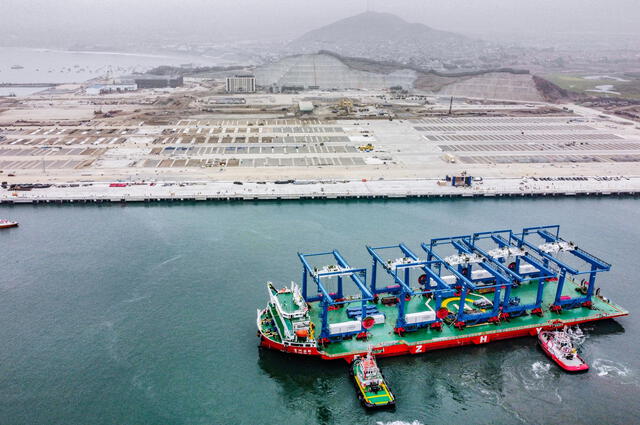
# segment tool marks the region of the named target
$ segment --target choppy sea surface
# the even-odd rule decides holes
[[[640,424],[640,372],[638,303],[640,299],[637,252],[640,241],[640,201],[636,199],[541,198],[537,199],[229,203],[189,203],[113,206],[0,206],[0,216],[20,221],[20,228],[0,232],[0,424],[27,424],[397,424]],[[602,293],[631,311],[631,317],[583,326],[586,336],[581,352],[592,368],[587,374],[568,375],[549,362],[531,337],[428,353],[424,355],[381,359],[379,363],[398,398],[396,411],[368,413],[358,404],[344,362],[326,362],[258,349],[255,325],[256,309],[266,305],[265,281],[270,280],[279,286],[300,279],[301,268],[295,253],[337,249],[355,266],[371,267],[365,246],[403,242],[418,252],[420,242],[434,237],[543,224],[559,224],[566,238],[613,264],[612,271],[600,277]]]

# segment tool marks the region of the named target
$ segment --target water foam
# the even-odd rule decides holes
[[[417,420],[415,420],[411,422],[407,422],[399,420],[400,421],[381,422],[377,422],[377,425],[424,425],[424,424]]]
[[[532,364],[531,370],[534,378],[538,379],[542,379],[549,372],[551,365],[551,364],[547,362],[537,361]]]
[[[628,376],[631,372],[629,368],[624,365],[611,360],[605,359],[596,359],[593,363],[593,368],[597,371],[597,375],[600,376],[625,377]]]

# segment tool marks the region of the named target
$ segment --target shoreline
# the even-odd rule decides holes
[[[258,201],[279,200],[386,199],[447,198],[471,198],[569,196],[640,196],[640,176],[586,177],[513,178],[486,178],[470,187],[453,187],[449,181],[446,186],[441,179],[353,180],[308,180],[285,183],[267,182],[196,181],[168,182],[88,182],[56,185],[46,188],[35,188],[31,190],[18,190],[0,189],[0,205],[20,204],[134,202],[193,201]]]

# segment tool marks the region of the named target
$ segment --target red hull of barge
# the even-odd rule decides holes
[[[518,329],[467,336],[432,342],[427,341],[410,345],[399,341],[395,344],[382,346],[372,346],[376,357],[388,357],[412,354],[421,354],[429,351],[475,344],[478,345],[496,341],[528,336],[536,336],[539,330],[547,330],[559,327],[568,326],[625,316],[626,314],[619,315],[564,322],[559,320],[557,324],[551,325],[529,327]],[[366,352],[353,352],[335,355],[329,355],[312,346],[303,348],[285,345],[267,338],[260,334],[260,346],[271,349],[293,354],[319,357],[324,360],[330,360],[343,359],[350,362],[355,355],[361,355]]]

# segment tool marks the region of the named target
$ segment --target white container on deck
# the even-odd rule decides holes
[[[352,332],[361,331],[361,322],[356,320],[357,321],[353,321],[334,323],[329,325],[330,334],[338,334]]]
[[[420,312],[405,314],[405,320],[407,324],[413,324],[431,321],[435,320],[436,316],[434,311],[426,311],[424,312]]]

